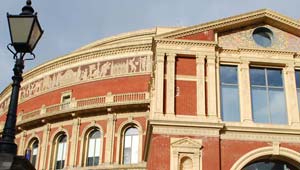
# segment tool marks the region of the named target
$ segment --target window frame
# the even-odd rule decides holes
[[[124,164],[124,146],[125,134],[126,130],[132,127],[137,128],[138,132],[138,137],[139,141],[138,148],[138,162],[134,164],[138,164],[141,163],[142,159],[142,148],[143,142],[142,144],[143,132],[141,126],[139,123],[139,122],[133,120],[131,121],[127,121],[123,123],[124,124],[120,126],[118,132],[118,138],[117,151],[118,149],[117,156],[117,161],[119,164],[126,165],[135,165],[133,164]]]
[[[57,134],[55,139],[54,150],[52,156],[53,159],[52,164],[53,170],[61,170],[65,168],[68,160],[68,151],[69,153],[68,143],[69,141],[67,133],[64,132]],[[58,154],[59,140],[63,137],[61,136],[65,136],[66,140],[65,145],[65,152],[66,156],[65,154],[64,167],[63,165],[62,169],[57,169],[56,165],[57,161]]]
[[[85,134],[84,139],[84,144],[83,148],[84,146],[83,161],[83,166],[86,167],[91,167],[101,165],[102,161],[103,147],[104,137],[103,139],[104,135],[102,129],[96,126],[93,126],[92,128],[91,126]],[[87,165],[88,161],[87,162],[88,157],[89,147],[89,138],[90,140],[89,136],[95,131],[99,131],[100,135],[100,149],[99,153],[100,152],[99,156],[98,165]]]
[[[62,110],[67,109],[71,107],[70,104],[71,106],[72,96],[72,91],[70,90],[66,91],[61,93],[61,98],[60,103],[61,105],[60,110]],[[68,101],[66,103],[65,98],[68,97]]]
[[[250,89],[251,101],[252,119],[254,123],[266,124],[275,125],[288,125],[289,123],[288,102],[287,104],[286,96],[285,79],[286,79],[284,76],[284,69],[282,66],[264,65],[251,64],[250,66],[249,64],[249,75]],[[267,93],[267,97],[268,109],[268,122],[257,122],[254,120],[253,97],[252,90],[253,86],[251,82],[251,69],[255,68],[262,69],[264,70],[265,85],[254,85],[254,87],[258,87],[265,88]],[[270,110],[270,102],[269,97],[270,99],[269,92],[271,88],[278,89],[282,89],[284,98],[283,100],[285,105],[285,110],[286,122],[284,123],[272,123],[271,115],[272,115],[271,111]],[[282,77],[281,76],[282,86],[272,86],[268,85],[268,74],[267,70],[280,70]]]
[[[32,165],[36,168],[38,168],[39,161],[40,153],[39,155],[40,149],[40,140],[36,137],[32,137],[34,138],[30,139],[28,144],[27,145],[27,149],[25,149],[25,156],[28,148],[30,149],[30,160],[29,160]],[[36,157],[35,164],[32,163],[33,155],[33,146],[37,141],[37,153]]]
[[[220,118],[222,121],[227,123],[232,122],[241,122],[242,115],[241,114],[241,102],[240,89],[239,70],[239,66],[238,64],[228,63],[221,63],[219,64],[218,79],[219,80],[218,87],[218,92],[219,96],[218,105]],[[239,121],[224,121],[223,117],[222,102],[222,85],[221,68],[222,66],[229,67],[236,67],[237,83],[237,84],[226,83],[225,85],[228,86],[236,86],[238,91],[238,103],[239,117]]]

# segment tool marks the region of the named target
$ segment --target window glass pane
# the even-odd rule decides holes
[[[98,165],[99,163],[99,157],[94,157],[94,164],[92,165]]]
[[[125,148],[130,148],[131,146],[131,136],[125,136],[125,146],[124,144]]]
[[[130,164],[131,150],[131,148],[124,148],[124,153],[123,160],[124,164]]]
[[[63,145],[63,160],[67,159],[66,158],[66,153],[67,149],[66,146],[66,142],[64,142]]]
[[[99,158],[100,154],[100,138],[99,138],[95,140],[95,152],[94,156],[98,156]]]
[[[94,156],[95,144],[95,139],[90,139],[89,142],[88,149],[89,147],[88,152],[88,157],[93,157]]]
[[[265,123],[269,123],[269,117],[268,104],[268,100],[266,88],[262,87],[252,87],[251,93],[252,97],[252,106],[253,118],[255,122]]]
[[[133,136],[132,137],[132,152],[131,159],[131,163],[138,163],[138,154],[139,140],[139,136],[137,135]]]
[[[269,95],[271,117],[271,123],[280,124],[285,124],[287,123],[287,119],[286,106],[284,93],[283,89],[275,88],[270,88],[269,91]]]
[[[221,103],[222,117],[223,121],[240,121],[240,116],[239,99],[239,93],[238,88],[237,86],[229,85],[222,85],[221,88]]]
[[[138,135],[138,129],[136,128],[130,128],[126,131],[125,135]]]
[[[299,88],[300,88],[300,71],[298,70],[296,70],[295,73],[296,83],[296,87]]]
[[[223,83],[230,84],[237,84],[237,67],[235,66],[221,66],[220,74],[221,78],[222,85]]]
[[[266,85],[265,76],[265,70],[262,68],[251,68],[250,71],[250,77],[251,85]]]
[[[62,160],[63,150],[63,143],[59,143],[58,146],[57,156],[57,160]]]
[[[271,86],[277,86],[281,87],[283,86],[282,77],[281,70],[275,69],[267,69],[268,85]]]

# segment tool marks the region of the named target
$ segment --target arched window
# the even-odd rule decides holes
[[[38,139],[35,139],[31,141],[27,149],[26,150],[26,154],[25,154],[27,159],[29,160],[34,167],[36,167],[37,162],[38,150],[39,143]]]
[[[95,166],[99,164],[100,153],[101,145],[100,140],[101,134],[99,130],[98,129],[94,129],[89,135],[88,140],[88,146],[87,161],[86,165],[89,166]]]
[[[251,163],[245,166],[242,170],[278,170],[300,170],[300,169],[288,163],[278,160],[271,160],[265,159],[267,160],[262,160]]]
[[[137,128],[135,127],[129,127],[125,132],[124,137],[123,154],[123,163],[126,164],[131,164],[138,163],[138,157],[139,139],[139,133]]]
[[[55,164],[55,170],[59,170],[64,168],[65,164],[66,155],[67,149],[67,137],[64,133],[63,135],[61,135],[58,139],[56,155]]]

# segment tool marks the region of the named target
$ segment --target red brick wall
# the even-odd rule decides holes
[[[176,67],[175,69],[176,71],[176,75],[190,75],[195,76],[196,74],[196,59],[193,57],[176,57],[176,65],[175,63]]]
[[[196,115],[197,110],[196,101],[196,82],[192,81],[177,81],[179,80],[175,81],[176,86],[175,91],[177,87],[179,87],[179,91],[178,94],[175,98],[175,113],[179,115]]]
[[[228,140],[222,140],[221,143],[221,157],[222,163],[221,161],[222,170],[230,170],[230,169],[237,160],[241,157],[251,151],[261,147],[265,147],[271,145],[266,142],[245,141]]]
[[[192,40],[197,40],[210,41],[214,41],[214,31],[212,30],[208,30],[210,31],[206,31],[197,33],[190,35],[189,35],[182,37],[176,39]]]
[[[75,99],[87,98],[97,96],[105,96],[108,92],[112,92],[113,94],[124,93],[137,92],[141,92],[148,91],[148,87],[150,79],[150,75],[142,75],[140,76],[128,77],[124,77],[104,80],[86,83],[81,84],[72,86],[65,88],[59,89],[33,98],[23,103],[19,104],[18,109],[19,113],[22,109],[25,112],[29,112],[38,109],[43,105],[49,106],[50,105],[59,104],[61,100],[61,96],[64,91],[72,90],[72,97],[75,97]],[[2,116],[0,120],[4,118],[2,118]]]
[[[149,155],[147,163],[147,168],[150,170],[170,170],[170,137],[166,135],[157,135],[153,134],[150,143]]]

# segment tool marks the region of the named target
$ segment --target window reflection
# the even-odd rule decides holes
[[[286,124],[287,122],[287,115],[286,108],[285,97],[282,78],[282,71],[278,69],[260,68],[250,68],[251,91],[252,101],[252,106],[253,118],[255,122],[263,123]]]
[[[261,160],[263,161],[258,161],[254,163],[252,163],[243,168],[242,170],[299,170],[299,168],[297,168],[290,164],[282,161],[274,160],[273,161],[269,160]]]
[[[222,65],[220,69],[221,87],[221,108],[222,120],[225,121],[240,121],[240,117],[239,98],[238,80],[237,75],[237,67],[235,66],[226,66]]]
[[[123,158],[123,163],[126,164],[131,164],[138,163],[138,156],[139,140],[139,136],[138,129],[134,127],[131,127],[126,130],[124,138]]]
[[[67,136],[65,135],[61,135],[58,140],[58,144],[57,148],[56,159],[55,170],[59,170],[64,168],[66,156],[67,146],[66,147],[67,143],[66,144],[67,140]]]
[[[94,130],[94,131],[90,133],[88,141],[88,151],[87,162],[87,166],[94,166],[99,164],[100,150],[100,135],[101,135],[99,130]]]

